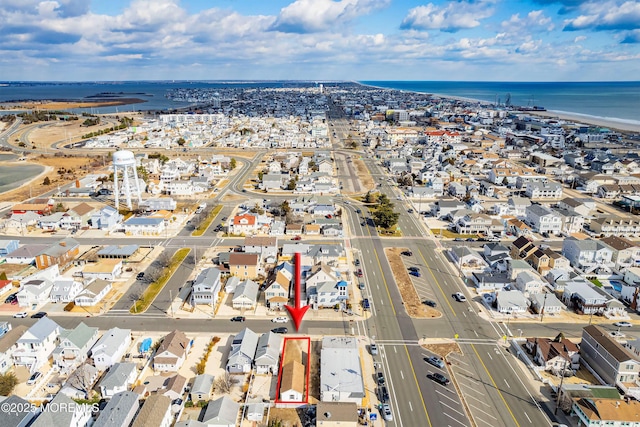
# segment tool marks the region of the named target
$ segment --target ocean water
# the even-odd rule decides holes
[[[43,172],[45,168],[44,166],[32,164],[20,164],[14,160],[15,164],[4,163],[0,163],[0,193],[8,191],[18,187],[29,180]]]
[[[504,103],[509,95],[511,105],[524,106],[541,106],[551,111],[580,114],[586,118],[593,117],[640,125],[640,82],[474,82],[424,81],[360,81],[361,84],[400,90],[475,99],[495,103]]]

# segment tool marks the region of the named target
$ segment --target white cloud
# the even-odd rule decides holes
[[[564,31],[571,31],[588,29],[601,30],[630,30],[640,28],[640,2],[629,0],[622,3],[615,1],[609,1],[593,3],[588,3],[582,6],[581,10],[584,14],[572,19],[566,19],[564,22]]]
[[[330,0],[297,0],[282,9],[274,25],[274,29],[279,31],[286,32],[303,33],[324,31],[336,26],[350,21],[360,16],[365,15],[374,10],[386,7],[390,2],[390,0],[342,0],[338,1]]]
[[[518,13],[512,15],[510,19],[501,23],[503,30],[513,33],[528,32],[536,28],[542,27],[547,31],[552,31],[554,28],[551,18],[545,16],[543,10],[535,10],[530,12],[522,19]]]
[[[480,21],[493,15],[494,11],[493,6],[493,1],[482,0],[477,2],[459,1],[451,2],[443,8],[432,3],[410,9],[407,15],[402,21],[401,28],[406,29],[437,29],[443,31],[454,32],[463,29],[467,29],[476,27],[480,25]]]

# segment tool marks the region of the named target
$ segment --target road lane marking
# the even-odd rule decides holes
[[[457,413],[465,418],[466,418],[465,414],[464,414],[461,412],[452,407],[441,401],[440,402],[441,405],[446,407]]]
[[[532,423],[532,422],[528,415],[524,410],[523,412],[529,422]]]
[[[509,388],[511,388],[506,379],[503,378],[503,379],[505,383],[508,387]]]
[[[404,376],[402,370],[400,370],[400,373],[403,380],[404,380]]]
[[[426,417],[429,427],[433,427],[426,407],[425,400],[419,385],[418,382],[413,364],[409,355],[407,346],[404,346],[405,352],[414,378],[415,384],[419,394],[420,399],[419,400],[422,404]]]
[[[412,401],[408,401],[409,406],[411,411],[413,412],[413,408],[411,402]]]
[[[397,353],[397,347],[394,346],[393,349],[394,347],[394,352]]]
[[[521,427],[514,415],[511,409],[508,405],[502,393],[497,386],[495,382],[488,369],[480,357],[478,352],[476,349],[474,344],[470,345],[485,371],[504,404],[512,418],[516,426],[517,427]]]
[[[446,296],[440,284],[436,278],[432,270],[428,264],[425,258],[420,249],[418,249],[418,252],[422,258],[430,273],[443,296],[443,298],[446,302],[455,318],[457,315],[451,304],[449,300]]]
[[[492,357],[490,353],[488,351],[487,353],[488,357],[492,360]]]
[[[479,336],[476,330],[474,328],[474,332],[477,338],[478,337],[479,339]]]
[[[460,370],[466,373],[470,376],[473,377],[474,373],[466,369],[459,366],[456,366],[456,369],[459,370]]]
[[[487,407],[491,407],[492,406],[483,401],[479,399],[474,396],[470,395],[469,395],[466,397],[472,398],[477,401],[483,405]]]
[[[436,393],[448,399],[457,404],[460,404],[460,402],[445,394],[439,391],[439,389],[435,389]]]
[[[474,408],[475,410],[483,413],[484,414],[497,421],[497,418],[483,410],[474,406],[470,404],[469,405],[469,406]]]

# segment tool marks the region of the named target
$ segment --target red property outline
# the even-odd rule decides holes
[[[282,350],[280,367],[278,376],[276,393],[277,399],[276,397],[275,403],[291,404],[307,404],[309,399],[310,369],[310,337],[284,337],[283,350]],[[306,371],[305,390],[304,400],[300,401],[284,401],[280,400],[280,388],[283,366],[284,368],[284,358],[286,346],[288,340],[303,340],[307,341],[307,360],[305,366]]]

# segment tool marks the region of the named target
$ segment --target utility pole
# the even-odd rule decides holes
[[[543,308],[542,306],[540,321],[542,322],[544,317],[544,313],[546,305],[547,294],[546,291],[544,295]]]
[[[563,368],[563,369],[561,373],[561,380],[557,393],[556,407],[553,415],[557,414],[560,402],[562,388],[564,377],[564,373],[566,369],[567,359],[564,359]]]

